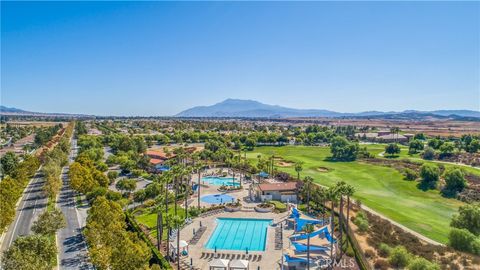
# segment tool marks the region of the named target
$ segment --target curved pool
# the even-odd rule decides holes
[[[203,196],[201,197],[201,201],[206,203],[215,204],[227,203],[235,201],[235,197],[225,194],[211,194],[213,195],[209,195]]]

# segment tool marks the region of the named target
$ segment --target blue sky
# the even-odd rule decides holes
[[[117,2],[36,3],[16,2],[1,2],[1,104],[31,111],[85,113],[103,115],[170,115],[192,106],[213,104],[227,98],[252,99],[267,103],[299,108],[327,109],[345,112],[355,112],[371,110],[438,109],[480,109],[480,2],[334,2],[141,2],[137,3]]]

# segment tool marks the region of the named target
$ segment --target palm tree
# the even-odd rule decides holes
[[[310,269],[310,234],[314,232],[315,228],[313,224],[306,224],[303,229],[306,234],[307,234],[307,269]]]
[[[303,169],[303,162],[296,162],[295,165],[295,170],[297,173],[297,179],[300,180],[300,173]]]
[[[307,194],[307,213],[311,212],[310,211],[310,199],[311,189],[311,185],[313,182],[313,178],[309,176],[306,176],[304,180],[304,188],[306,188]]]
[[[344,219],[343,210],[344,202],[343,197],[346,193],[346,183],[342,181],[336,184],[336,187],[338,195],[340,201],[339,210],[339,235],[340,243],[339,241],[340,251],[340,259],[343,255],[343,225]]]
[[[191,167],[188,167],[186,170],[187,175],[186,176],[187,184],[186,182],[185,189],[185,219],[189,218],[188,217],[188,200],[190,196],[190,191],[191,173]]]
[[[350,219],[350,217],[349,219],[350,213],[350,198],[355,192],[355,188],[352,186],[348,184],[345,185],[344,195],[348,196],[347,197],[347,221],[346,232],[348,236],[349,225]]]
[[[335,213],[334,211],[335,203],[338,199],[338,193],[336,187],[330,187],[327,191],[327,196],[331,203],[331,235],[332,241],[330,241],[330,258],[333,262],[333,247],[334,229],[334,223],[335,217],[334,219]]]
[[[178,215],[174,215],[172,219],[172,226],[176,228],[177,230],[177,235],[176,239],[177,243],[176,255],[177,263],[177,270],[180,270],[180,245],[179,247],[180,241],[180,227],[183,223],[183,219],[179,216]]]
[[[170,245],[170,238],[171,230],[173,227],[173,216],[172,214],[167,212],[165,218],[165,224],[167,228],[167,237],[166,254],[168,259],[171,260],[169,247]]]
[[[201,182],[201,170],[203,166],[200,162],[197,162],[195,169],[197,170],[198,176],[198,184],[197,188],[198,202],[198,207],[200,210],[200,200],[201,192],[200,194]]]
[[[164,199],[160,194],[156,199],[156,203],[155,210],[157,214],[157,221],[156,225],[157,235],[157,248],[160,252],[161,250],[161,244],[163,232],[163,213],[165,210],[165,206],[163,203]]]

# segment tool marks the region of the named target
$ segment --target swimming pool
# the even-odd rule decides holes
[[[235,250],[244,251],[248,249],[248,251],[264,251],[266,247],[267,229],[273,219],[255,219],[233,218],[216,218],[217,225],[209,240],[205,246],[206,249]]]
[[[234,202],[235,201],[235,197],[225,194],[211,194],[213,195],[209,195],[203,196],[201,197],[201,201],[212,204],[217,204]]]
[[[229,186],[240,186],[240,184],[238,178],[228,177],[223,177],[210,176],[206,177],[202,177],[202,182],[207,184],[220,186],[224,185]],[[235,182],[233,181],[235,178]]]

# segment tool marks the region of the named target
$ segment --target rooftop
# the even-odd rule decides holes
[[[271,183],[259,184],[259,189],[263,191],[283,191],[296,190],[297,188],[297,183],[295,182],[288,182],[284,183]]]

